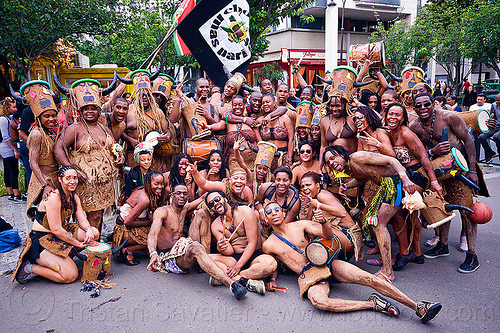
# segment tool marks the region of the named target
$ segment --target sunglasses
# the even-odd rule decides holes
[[[185,192],[177,191],[172,193],[172,194],[179,196],[188,196],[188,192]]]
[[[208,202],[208,207],[210,208],[214,208],[212,207],[216,204],[215,203],[221,202],[222,198],[221,196],[218,196],[214,198]]]
[[[362,114],[354,116],[353,115],[353,119],[356,120],[361,120],[365,118],[366,117]]]
[[[300,154],[310,154],[312,151],[313,150],[307,149],[303,150],[300,150]]]
[[[428,107],[432,105],[432,102],[428,101],[423,103],[418,103],[414,105],[414,108],[417,109],[421,109],[423,107]]]
[[[273,208],[267,208],[269,209],[265,210],[265,214],[268,215],[270,215],[273,211],[274,210],[276,212],[281,212],[282,210],[283,209],[279,206],[277,206]]]

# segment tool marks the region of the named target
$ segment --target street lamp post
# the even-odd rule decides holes
[[[343,4],[342,9],[341,30],[341,42],[340,49],[341,53],[340,58],[340,65],[343,65],[343,44],[344,30],[344,26],[345,8],[345,4],[346,0],[342,0]]]

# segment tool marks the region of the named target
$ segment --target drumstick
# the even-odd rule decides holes
[[[275,117],[271,117],[269,121],[273,121],[279,118],[281,116],[273,116]],[[263,124],[260,123],[255,126],[258,127],[259,127]]]
[[[243,217],[243,218],[236,228],[227,240],[228,244],[229,243],[231,239],[235,234],[240,226],[241,226],[245,219],[245,217]]]
[[[275,289],[282,290],[287,290],[287,288],[285,287],[274,286],[273,288]]]
[[[180,84],[180,85],[184,85],[182,84],[184,83],[186,78],[188,74],[188,72],[187,72],[184,77]]]
[[[301,58],[300,57],[298,64],[297,62],[297,66],[299,66],[306,54],[306,52],[303,52],[303,54]],[[292,72],[293,75],[295,73],[297,69],[295,67]]]
[[[274,286],[274,291],[278,291],[284,293],[286,292],[286,290],[278,289],[275,287]]]

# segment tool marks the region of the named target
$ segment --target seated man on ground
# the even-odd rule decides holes
[[[414,310],[424,324],[436,316],[442,307],[441,303],[435,303],[426,301],[416,302],[385,280],[369,273],[345,261],[333,259],[330,264],[320,267],[311,265],[304,253],[306,246],[311,239],[317,237],[333,238],[335,234],[344,245],[347,237],[341,232],[332,229],[326,221],[319,223],[307,220],[301,220],[290,223],[285,223],[282,208],[276,203],[271,202],[265,206],[265,213],[269,223],[274,230],[272,235],[264,242],[263,247],[264,252],[275,256],[290,269],[299,275],[298,281],[301,297],[310,300],[313,305],[319,309],[335,312],[346,312],[370,309],[393,316],[398,316],[400,312],[395,305],[383,297],[373,293],[367,301],[358,301],[330,298],[330,283],[334,281],[364,285],[372,288],[384,295],[393,298]]]
[[[162,270],[168,271],[177,274],[187,273],[198,263],[203,270],[219,281],[230,288],[231,291],[238,300],[242,298],[247,292],[246,288],[237,281],[233,281],[213,260],[205,250],[204,246],[188,237],[183,237],[183,216],[188,211],[194,209],[199,202],[195,201],[191,203],[187,204],[189,194],[186,185],[178,184],[173,189],[171,198],[173,204],[158,208],[154,213],[153,218],[153,223],[150,230],[147,243],[150,254],[150,261],[148,265],[148,270],[155,272]]]
[[[262,279],[270,275],[276,270],[277,266],[276,260],[272,257],[264,253],[261,249],[262,243],[259,230],[257,216],[252,209],[246,206],[238,206],[232,202],[228,202],[227,197],[222,191],[217,190],[209,191],[205,199],[208,208],[217,216],[211,227],[212,233],[217,241],[217,249],[218,253],[210,255],[220,268],[227,272],[228,276],[234,280],[238,281],[250,291],[258,292],[260,294],[265,294],[265,285]],[[213,285],[220,285],[223,283],[210,276],[210,283]]]

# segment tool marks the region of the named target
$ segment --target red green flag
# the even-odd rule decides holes
[[[184,0],[174,14],[173,18],[173,22],[176,27],[184,18],[194,7],[196,4],[196,0]],[[191,53],[186,45],[177,32],[176,31],[174,38],[174,43],[176,51],[179,56],[185,55]]]

